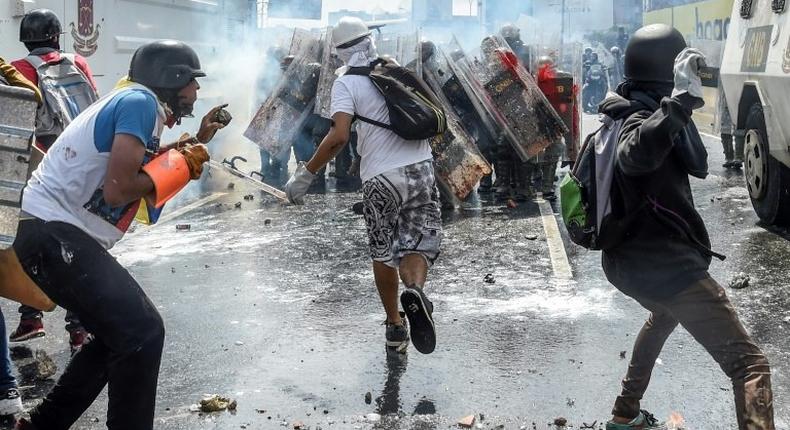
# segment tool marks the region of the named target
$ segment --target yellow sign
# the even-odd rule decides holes
[[[733,4],[733,0],[708,0],[643,13],[643,25],[662,23],[670,25],[676,28],[688,39],[725,40],[729,27]]]

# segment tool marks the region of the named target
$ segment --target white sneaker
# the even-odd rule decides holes
[[[4,392],[5,393],[0,392],[0,416],[7,416],[17,414],[23,412],[23,406],[19,392],[17,388],[11,388]]]

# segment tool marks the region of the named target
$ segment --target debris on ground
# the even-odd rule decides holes
[[[524,237],[528,240],[533,241],[538,239],[538,235],[533,233],[529,233],[531,234],[528,234]]]
[[[235,411],[237,407],[237,401],[229,398],[223,397],[215,394],[207,396],[200,400],[199,405],[193,405],[190,407],[190,411],[208,413],[225,411],[223,410]]]
[[[367,422],[374,423],[379,422],[381,419],[381,415],[376,413],[370,413],[366,415],[365,419]]]
[[[252,194],[248,194],[243,197],[245,201],[250,201],[254,200],[254,195]]]
[[[238,202],[237,203],[236,202],[234,206],[237,210],[238,209],[242,207],[242,202]]]
[[[235,188],[235,183],[231,182],[230,182],[227,187],[230,191],[231,190]]]
[[[301,430],[306,429],[306,428],[303,422],[301,421],[296,421],[292,423],[292,428],[295,430]]]
[[[751,280],[750,276],[745,274],[742,272],[737,274],[733,277],[729,283],[729,287],[735,289],[743,289],[749,287],[749,285]]]
[[[590,424],[583,422],[581,427],[579,428],[582,429],[595,429],[598,423],[597,421],[598,420],[594,421]]]
[[[267,219],[264,220],[264,225],[267,226],[271,225],[272,221],[272,220],[267,218]]]
[[[28,381],[43,381],[52,378],[57,372],[57,366],[52,358],[43,350],[39,349],[34,352],[27,346],[22,345],[13,347],[9,350],[12,359],[15,363],[23,380]]]
[[[567,426],[568,421],[566,418],[562,417],[559,417],[555,418],[553,423],[554,425],[559,427],[563,427]]]
[[[518,204],[512,199],[508,199],[506,203],[507,208],[514,209],[518,207]]]
[[[484,276],[484,281],[485,283],[494,284],[496,281],[494,275],[491,273],[489,273]]]
[[[365,403],[369,405],[370,404],[372,403],[372,394],[371,392],[367,392],[364,397],[365,401]]]
[[[667,428],[670,430],[685,430],[686,428],[685,420],[682,415],[676,412],[672,412],[666,422]]]
[[[471,428],[474,426],[476,418],[475,415],[470,415],[460,419],[457,423],[459,427],[464,428]]]
[[[45,380],[50,378],[54,376],[57,372],[57,366],[52,358],[43,350],[38,349],[35,353],[35,357],[37,368],[37,378],[40,380]]]
[[[626,358],[627,350],[626,352],[625,350],[620,352],[620,359],[624,359]]]
[[[188,231],[191,229],[191,225],[189,224],[176,224],[176,230],[179,231]]]

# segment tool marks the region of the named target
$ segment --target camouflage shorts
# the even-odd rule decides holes
[[[364,215],[368,233],[371,259],[397,268],[403,256],[409,254],[421,254],[431,266],[439,254],[442,232],[440,208],[432,161],[428,160],[385,172],[363,183],[364,207]]]

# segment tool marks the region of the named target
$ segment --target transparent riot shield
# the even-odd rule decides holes
[[[332,34],[333,28],[330,26],[323,35],[321,41],[322,46],[320,63],[321,67],[317,92],[316,93],[314,113],[325,118],[330,118],[331,100],[331,92],[332,86],[337,77],[336,72],[338,68],[342,66],[342,64],[335,54],[332,42]]]
[[[454,71],[464,86],[469,88],[468,92],[475,95],[484,109],[481,115],[489,115],[493,118],[505,139],[511,144],[522,161],[528,161],[553,143],[558,142],[567,130],[562,120],[556,113],[540,90],[533,77],[520,65],[513,52],[507,47],[507,43],[500,36],[490,36],[485,39],[480,49],[465,57],[453,62]],[[450,49],[460,49],[459,45]]]
[[[583,139],[581,126],[582,122],[581,95],[581,91],[583,84],[584,65],[582,56],[583,52],[583,45],[580,43],[571,43],[564,46],[562,52],[563,58],[560,59],[560,70],[571,75],[572,79],[572,86],[565,89],[570,91],[567,95],[571,100],[572,105],[571,122],[566,124],[569,128],[568,132],[565,136],[565,149],[564,162],[574,162],[578,156],[582,139]]]
[[[308,34],[311,38],[305,37],[303,33],[295,32],[292,42],[292,48],[298,48],[295,58],[283,75],[272,93],[254,116],[243,135],[271,154],[279,154],[290,147],[299,131],[307,118],[313,112],[321,67],[319,60],[320,43],[317,38]]]
[[[419,36],[419,32],[414,34],[402,35],[397,38],[396,53],[396,60],[400,64],[414,72],[418,76],[422,76],[421,45]]]
[[[397,36],[389,36],[383,37],[380,35],[375,41],[376,46],[379,56],[384,58],[396,60],[397,62],[398,52],[398,40]],[[399,65],[401,63],[398,61]]]
[[[430,142],[434,155],[437,178],[443,183],[447,190],[460,200],[464,200],[483,177],[492,173],[491,167],[479,150],[470,132],[465,128],[464,124],[456,114],[449,100],[442,91],[442,78],[436,70],[442,70],[430,60],[425,63],[423,71],[425,80],[434,91],[448,119],[448,128],[446,132],[431,139]]]
[[[12,245],[17,230],[22,191],[27,178],[31,139],[34,131],[37,106],[33,91],[0,84],[0,147],[0,249],[7,249]]]

